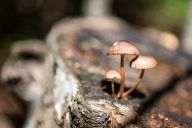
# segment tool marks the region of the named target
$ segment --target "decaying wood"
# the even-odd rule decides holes
[[[145,36],[138,32],[140,34],[137,38],[136,35],[130,35],[130,33],[134,34],[133,29],[131,29],[122,22],[116,19],[110,18],[101,18],[103,19],[95,18],[81,18],[79,19],[65,20],[58,23],[53,27],[47,37],[46,41],[49,47],[54,54],[55,58],[59,56],[62,60],[72,72],[77,76],[78,80],[81,84],[78,91],[69,105],[66,105],[70,108],[71,122],[71,126],[74,127],[133,127],[153,127],[146,123],[148,122],[137,121],[136,123],[132,123],[136,120],[138,113],[141,112],[139,108],[143,111],[142,104],[149,99],[142,99],[141,97],[133,96],[133,99],[112,100],[111,95],[103,90],[103,88],[110,84],[104,80],[104,75],[107,70],[112,67],[118,69],[119,65],[119,57],[107,57],[105,52],[112,43],[120,39],[127,39],[130,37],[131,40],[140,43],[134,43],[138,48],[142,52],[150,55],[154,55],[160,59],[165,60],[170,60],[170,63],[177,63],[181,60],[183,60],[182,64],[180,63],[183,70],[178,69],[175,74],[179,73],[183,74],[186,70],[190,63],[186,57],[176,52],[170,51],[160,46],[156,43],[153,43],[153,40]],[[163,87],[164,82],[156,83],[157,87],[151,92],[154,92]],[[129,73],[129,80],[133,80],[137,75],[131,75],[135,73],[132,69]],[[183,127],[178,123],[174,126]],[[167,80],[169,81],[170,76],[167,75]],[[156,125],[156,127],[163,126],[163,124],[159,125]],[[147,118],[145,115],[141,120]],[[151,114],[149,111],[148,113],[150,116]],[[171,123],[171,120],[167,121]],[[175,71],[173,71],[173,76]]]
[[[181,79],[179,76],[184,76],[187,72],[187,67],[191,64],[189,59],[185,55],[169,50],[158,45],[153,39],[124,23],[120,20],[110,17],[102,18],[84,18],[63,20],[55,24],[47,36],[46,41],[48,49],[42,50],[41,47],[45,47],[45,45],[40,46],[35,43],[35,47],[31,47],[33,43],[27,43],[23,46],[21,45],[17,48],[13,49],[12,53],[14,57],[8,60],[2,70],[2,77],[4,81],[9,81],[8,78],[21,78],[21,84],[20,80],[12,83],[17,87],[25,85],[28,87],[33,83],[38,85],[34,87],[43,87],[44,91],[40,97],[34,97],[33,101],[40,101],[38,105],[41,109],[35,115],[35,121],[32,119],[35,125],[26,128],[42,127],[40,128],[67,128],[71,127],[76,128],[82,127],[83,128],[119,128],[123,127],[132,128],[150,128],[169,127],[190,128],[191,123],[186,121],[178,114],[177,121],[172,115],[174,110],[171,106],[172,102],[164,104],[161,100],[154,103],[155,98],[161,97],[163,93],[167,91],[166,88],[174,89]],[[110,81],[106,81],[104,78],[106,71],[112,68],[119,71],[119,56],[105,56],[107,49],[116,41],[122,39],[127,39],[133,41],[140,51],[141,54],[154,55],[160,60],[158,68],[146,73],[146,77],[139,89],[126,98],[122,99],[112,99],[111,94]],[[126,55],[126,89],[137,79],[139,72],[128,68],[129,57]],[[22,59],[14,56],[24,50],[28,52],[32,50],[33,56],[36,61],[20,61]],[[40,74],[38,76],[44,81],[34,81],[37,79],[33,74],[31,65],[36,68],[33,70],[38,70]],[[116,93],[120,85],[119,81],[115,81]],[[182,90],[185,95],[190,94],[185,90],[190,90],[187,85],[187,89]],[[44,61],[50,56],[51,62]],[[165,96],[167,102],[171,98]],[[176,90],[171,92],[178,95]],[[55,73],[51,70],[55,67]],[[7,73],[9,68],[11,73]],[[42,58],[38,55],[44,55]],[[179,65],[170,65],[176,63]],[[163,61],[170,60],[167,62]],[[53,60],[55,64],[53,65]],[[22,87],[21,89],[26,89]]]

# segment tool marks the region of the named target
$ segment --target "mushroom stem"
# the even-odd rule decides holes
[[[131,88],[124,93],[123,93],[122,97],[126,97],[130,95],[129,94],[135,90],[141,82],[144,75],[145,69],[142,69],[138,80],[131,86]]]
[[[125,77],[124,64],[124,55],[121,55],[120,65],[120,69],[121,79],[120,91],[117,96],[118,98],[121,97],[124,91],[125,87]]]
[[[111,83],[112,89],[112,98],[114,99],[115,98],[115,94],[114,85],[114,79],[112,79],[112,85]]]
[[[139,56],[138,55],[136,56],[130,61],[129,65],[131,68],[131,65]]]

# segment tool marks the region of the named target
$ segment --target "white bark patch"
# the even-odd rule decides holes
[[[76,95],[78,88],[78,81],[73,74],[69,72],[66,68],[64,64],[63,63],[62,67],[58,66],[56,69],[55,82],[54,81],[55,86],[54,89],[54,93],[53,91],[55,98],[55,110],[57,114],[57,119],[60,120],[62,119],[63,114],[67,113],[68,112],[68,108],[71,104],[75,95]]]

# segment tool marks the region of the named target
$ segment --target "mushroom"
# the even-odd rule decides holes
[[[130,62],[130,67],[133,68],[137,69],[141,69],[141,72],[139,78],[131,87],[131,88],[124,93],[123,93],[122,97],[127,97],[130,93],[134,91],[141,82],[144,75],[145,69],[148,69],[156,67],[157,63],[157,62],[154,57],[150,56],[139,56],[138,58],[134,59]]]
[[[107,72],[106,75],[106,79],[113,81],[111,83],[112,88],[111,86],[112,90],[112,98],[115,98],[115,94],[114,85],[114,80],[116,79],[120,80],[121,78],[120,74],[116,71],[115,70],[111,70]]]
[[[124,91],[125,87],[125,78],[124,63],[124,56],[127,55],[133,55],[137,57],[139,54],[139,53],[138,49],[134,46],[128,41],[122,40],[116,42],[112,45],[113,46],[109,48],[107,52],[107,55],[121,55],[120,66],[121,82],[120,90],[117,97],[121,97]]]

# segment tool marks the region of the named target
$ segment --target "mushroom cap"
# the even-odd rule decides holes
[[[130,68],[141,69],[148,69],[156,67],[157,63],[157,62],[154,57],[150,56],[139,56],[136,60],[132,62],[130,66],[132,67]]]
[[[106,75],[106,79],[112,80],[113,79],[119,79],[120,81],[121,77],[120,74],[118,72],[114,70],[111,70],[107,72]]]
[[[112,45],[113,46],[109,48],[107,52],[107,55],[139,55],[139,53],[138,49],[134,46],[128,41],[124,40],[121,40],[116,42]]]

